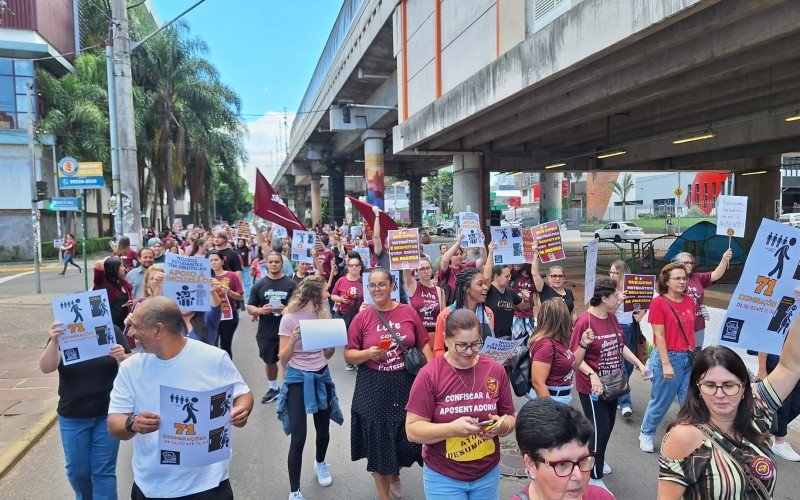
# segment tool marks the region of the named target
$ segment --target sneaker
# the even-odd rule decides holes
[[[351,364],[346,364],[346,368],[345,366],[346,371],[354,371],[356,368],[356,366]]]
[[[626,418],[630,418],[633,414],[633,412],[631,408],[629,407],[623,407],[621,411],[621,415]]]
[[[603,467],[603,473],[605,477],[605,475],[609,475],[612,473],[612,469],[608,463],[606,462],[604,462]]]
[[[299,489],[298,491],[292,492],[289,495],[289,500],[305,500],[304,497],[300,491]]]
[[[332,478],[329,471],[327,462],[319,463],[315,462],[314,466],[320,486],[326,487],[332,485]]]
[[[399,500],[403,498],[403,489],[401,481],[399,480],[390,484],[390,493],[394,498]]]
[[[264,404],[274,402],[277,398],[279,394],[279,391],[275,389],[270,388],[262,398],[261,402]]]
[[[610,492],[610,491],[603,481],[602,479],[590,479],[589,484],[599,487],[605,490]]]
[[[772,451],[777,455],[786,460],[796,462],[800,461],[800,455],[792,447],[789,442],[780,443],[780,444],[774,442],[771,446]]]
[[[65,273],[61,272],[63,273],[58,273],[59,276],[65,276]]]
[[[639,439],[640,443],[640,449],[645,452],[649,453],[653,453],[654,449],[653,436],[644,435],[643,433],[640,433]]]

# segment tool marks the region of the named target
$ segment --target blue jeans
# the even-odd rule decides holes
[[[426,464],[423,468],[423,481],[426,500],[499,500],[499,489],[500,471],[499,464],[483,476],[473,481],[461,481],[453,479],[431,469]]]
[[[115,471],[119,444],[118,440],[109,435],[107,427],[107,416],[92,418],[71,418],[58,415],[62,443],[66,462],[66,473],[68,480],[74,491],[77,500],[117,500],[117,483]]]
[[[625,344],[635,355],[637,347],[636,337],[634,334],[634,324],[620,324],[625,341]],[[621,396],[618,400],[618,408],[632,408],[632,404],[630,396],[630,393]],[[628,361],[624,361],[624,368],[627,375],[629,378],[634,369],[634,365]]]
[[[649,366],[653,374],[651,394],[651,398],[647,406],[641,429],[642,433],[649,436],[655,435],[658,427],[676,396],[678,397],[679,404],[683,406],[686,398],[690,376],[691,367],[687,353],[680,351],[668,351],[668,357],[675,375],[671,381],[663,378],[663,365],[657,349],[653,349],[650,359]]]
[[[555,396],[551,394],[550,398],[557,402],[568,405],[571,405],[572,397],[571,393],[572,385],[568,386],[547,386],[548,390],[561,392],[567,390],[571,392],[565,395]],[[532,400],[537,398],[537,394],[535,389],[531,388],[529,392],[526,396],[528,400]]]
[[[74,259],[74,254],[66,254],[64,258],[62,274],[66,273],[67,266],[70,264],[75,267],[79,269],[81,269],[79,265],[74,262],[73,257]]]

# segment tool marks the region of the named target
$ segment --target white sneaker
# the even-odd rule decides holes
[[[603,481],[602,479],[590,479],[589,484],[596,486],[597,486],[610,492],[610,491]]]
[[[631,408],[629,407],[623,407],[621,411],[621,415],[626,418],[630,418],[633,414],[633,412]]]
[[[780,444],[774,442],[771,446],[772,451],[777,455],[786,460],[796,462],[800,461],[800,456],[792,447],[789,442],[780,443]]]
[[[315,461],[314,467],[316,472],[319,484],[324,487],[330,486],[332,483],[332,478],[326,463],[318,463]]]
[[[653,436],[644,435],[643,433],[640,433],[639,439],[640,445],[640,449],[645,452],[649,453],[653,453],[654,449]]]
[[[288,498],[290,499],[288,500],[305,500],[299,489],[298,491],[290,493]]]
[[[350,364],[346,364],[346,368],[345,366],[346,371],[354,371],[356,369],[355,365]]]
[[[606,462],[604,462],[603,467],[603,474],[605,475],[609,475],[612,473],[612,469],[610,465]]]

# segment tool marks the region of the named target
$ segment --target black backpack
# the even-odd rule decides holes
[[[521,397],[529,393],[531,387],[531,367],[530,354],[527,345],[523,344],[515,352],[511,359],[511,368],[509,377],[513,391],[516,396]]]

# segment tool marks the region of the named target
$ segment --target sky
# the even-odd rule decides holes
[[[249,130],[247,145],[249,159],[242,172],[252,188],[258,166],[269,180],[283,157],[283,143],[289,140],[280,131],[286,109],[287,133],[291,128],[294,112],[299,106],[342,4],[342,0],[206,0],[183,18],[188,22],[192,34],[204,40],[209,49],[205,57],[216,66],[224,82],[238,93],[242,101],[242,118]],[[151,0],[160,19],[165,23],[193,4],[197,0]]]

